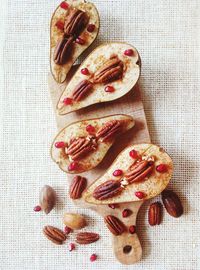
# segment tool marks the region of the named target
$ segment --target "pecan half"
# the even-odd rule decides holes
[[[183,213],[183,207],[181,202],[179,198],[176,193],[170,190],[164,190],[162,193],[162,200],[165,207],[167,211],[171,216],[176,217],[176,218],[181,216]]]
[[[81,138],[81,137],[72,141],[69,145],[66,151],[66,155],[67,153],[71,158],[73,160],[77,160],[88,154],[92,151],[96,150],[97,146],[96,140],[93,138]]]
[[[104,217],[104,221],[106,224],[106,225],[111,232],[113,234],[117,236],[117,235],[121,235],[126,229],[125,225],[116,217],[112,215],[107,215],[109,216]]]
[[[78,175],[76,176],[75,176],[70,187],[70,192],[69,190],[70,198],[74,199],[78,199],[81,198],[82,193],[83,191],[86,187],[87,183],[87,179]]]
[[[93,197],[98,200],[104,200],[110,198],[111,198],[118,195],[122,192],[123,188],[120,181],[112,180],[108,180],[95,188],[93,192]]]
[[[63,243],[66,239],[66,234],[65,236],[64,232],[57,228],[52,226],[45,226],[43,229],[43,233],[48,239],[54,243],[59,245],[63,244]]]
[[[73,43],[73,36],[66,36],[64,35],[57,43],[56,48],[55,46],[54,57],[54,62],[59,65],[62,65],[66,63],[70,56],[72,51]]]
[[[72,96],[75,101],[79,101],[83,99],[86,95],[88,95],[91,90],[93,86],[91,82],[87,80],[84,80],[80,82],[75,88],[72,94]]]
[[[83,244],[83,245],[92,243],[97,241],[98,239],[99,241],[99,234],[91,232],[81,232],[77,234],[76,238],[76,242],[79,244]]]
[[[130,173],[129,171],[126,175],[125,173],[125,178],[131,185],[131,183],[141,181],[145,179],[153,170],[154,166],[152,160],[151,162],[145,161],[147,160],[142,160],[142,161],[135,163],[130,167]]]
[[[66,18],[64,26],[64,32],[68,35],[78,35],[83,30],[86,25],[88,21],[88,17],[87,17],[86,13],[81,10],[74,8],[75,9],[71,9],[69,14]]]
[[[149,208],[148,215],[148,220],[150,225],[152,226],[159,225],[161,223],[162,207],[161,203],[157,202],[153,203],[152,203]]]
[[[102,127],[103,128],[100,128],[96,134],[97,139],[101,139],[102,143],[103,142],[107,140],[112,139],[122,131],[122,122],[121,122],[117,120],[112,120],[104,124]]]
[[[102,67],[98,70],[96,72],[94,75],[93,82],[96,83],[109,83],[116,80],[121,79],[123,74],[123,67],[124,65],[122,61],[116,56],[106,61]]]

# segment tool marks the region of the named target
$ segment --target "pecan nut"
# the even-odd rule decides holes
[[[87,155],[92,151],[96,150],[97,146],[96,140],[93,138],[84,138],[81,137],[76,139],[71,142],[66,150],[66,154],[70,156],[72,160],[78,160]]]
[[[102,67],[98,70],[96,72],[94,75],[93,82],[96,83],[109,83],[122,78],[123,73],[123,69],[124,65],[122,61],[117,57],[116,56],[106,61]]]
[[[148,220],[150,225],[152,226],[159,225],[161,223],[162,213],[162,207],[161,203],[157,202],[153,203],[152,203],[149,208],[148,215]]]
[[[78,175],[76,176],[75,176],[70,187],[70,192],[69,190],[70,198],[74,199],[78,199],[81,198],[82,193],[86,187],[87,183],[87,179]]]
[[[81,232],[77,234],[76,238],[76,242],[79,244],[84,244],[82,245],[89,244],[95,242],[99,240],[99,234],[91,232]]]
[[[91,90],[92,90],[93,86],[91,82],[87,80],[84,80],[80,82],[75,88],[72,94],[72,96],[75,101],[79,101],[83,99],[87,95],[88,95]]]
[[[54,55],[54,62],[58,65],[62,65],[66,63],[70,56],[72,51],[73,43],[73,36],[66,36],[64,35],[60,40],[59,39],[55,48]]]
[[[118,195],[122,192],[123,188],[120,181],[112,180],[108,180],[95,188],[93,192],[93,197],[98,200],[104,200],[110,198],[111,198]]]
[[[131,183],[141,181],[145,179],[145,177],[149,176],[153,170],[154,167],[154,163],[152,161],[148,162],[147,160],[142,160],[142,161],[134,163],[130,168],[130,172],[129,172],[126,174],[125,175],[126,180],[131,184]]]
[[[165,207],[167,211],[171,216],[176,217],[176,218],[181,216],[183,213],[183,207],[181,202],[179,198],[176,193],[170,190],[164,190],[162,193],[162,200]]]
[[[86,25],[88,21],[88,17],[87,17],[86,13],[81,10],[74,8],[75,9],[71,9],[70,12],[65,21],[64,28],[64,32],[68,35],[78,35],[83,30]]]
[[[101,139],[102,142],[106,141],[110,139],[113,139],[117,134],[118,136],[120,132],[121,134],[122,128],[122,122],[117,120],[112,120],[104,124],[102,127],[103,128],[100,128],[96,134],[97,139]]]
[[[66,239],[66,234],[65,236],[64,232],[57,228],[52,226],[45,226],[43,229],[43,233],[49,240],[58,245],[64,244],[63,243]]]
[[[126,228],[122,221],[120,220],[116,217],[112,215],[107,215],[109,216],[104,217],[104,221],[106,224],[106,225],[111,232],[113,234],[117,236],[117,235],[121,235],[126,229]]]

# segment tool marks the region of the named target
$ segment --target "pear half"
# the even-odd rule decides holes
[[[90,170],[98,165],[102,160],[111,146],[120,135],[130,129],[134,126],[135,122],[132,117],[128,115],[119,114],[115,115],[107,116],[102,118],[98,118],[86,120],[75,122],[67,126],[58,133],[53,142],[51,148],[51,157],[58,165],[63,171],[73,174],[82,172]],[[89,152],[85,155],[77,160],[73,160],[72,156],[69,155],[67,151],[71,141],[77,138],[90,138],[94,139],[95,143],[95,150]],[[105,141],[101,141],[101,139],[96,139],[95,135],[97,132],[99,130],[111,121],[115,121],[116,120],[119,122],[122,128],[119,134],[115,134],[111,139]],[[94,131],[92,135],[88,133],[88,127],[93,127]],[[75,169],[70,168],[71,164],[75,162],[76,166]]]
[[[82,53],[93,43],[97,36],[99,31],[100,23],[99,15],[97,10],[94,4],[83,0],[68,0],[62,2],[56,9],[51,19],[50,28],[50,60],[51,72],[55,80],[59,83],[63,83],[65,80],[67,75],[73,64]],[[77,44],[74,39],[73,50],[67,62],[63,65],[59,65],[54,62],[54,52],[58,41],[64,35],[64,31],[61,26],[64,25],[65,19],[68,15],[71,9],[75,8],[81,10],[85,12],[88,18],[88,22],[86,26],[80,34],[80,39],[84,40],[84,44]],[[94,25],[94,30],[91,32],[87,31],[88,25]]]
[[[140,75],[140,59],[139,55],[137,51],[132,45],[125,43],[115,42],[105,44],[98,47],[93,51],[90,54],[80,66],[63,92],[58,102],[57,107],[58,114],[63,115],[75,111],[93,104],[115,100],[123,96],[129,92],[134,86],[138,80]],[[123,64],[123,73],[120,78],[108,83],[94,83],[94,76],[108,61],[116,56]],[[89,92],[83,99],[79,100],[75,100],[71,103],[66,105],[64,101],[68,98],[73,99],[73,93],[79,84],[85,80],[90,81],[93,85],[92,88]],[[106,91],[106,86],[111,86],[113,90],[112,92]],[[126,51],[131,52],[130,56],[126,55]],[[88,70],[87,74],[83,74],[83,70]]]
[[[86,202],[94,204],[107,204],[129,202],[149,199],[156,196],[164,190],[168,184],[172,176],[173,168],[173,163],[170,157],[163,149],[158,146],[151,144],[140,144],[134,145],[128,147],[120,153],[116,159],[107,171],[98,179],[84,192],[83,197]],[[146,177],[142,180],[127,184],[125,175],[131,166],[142,160],[148,160],[153,161],[153,170],[150,175]],[[97,188],[108,180],[121,181],[122,185],[122,191],[118,194],[114,196],[104,200],[99,200],[94,197],[94,192]],[[113,176],[113,172],[120,169],[123,173],[119,176]],[[130,153],[133,149],[136,157],[131,157]],[[141,198],[141,194],[145,195]],[[140,196],[138,198],[138,191]],[[158,166],[162,164],[159,168]]]

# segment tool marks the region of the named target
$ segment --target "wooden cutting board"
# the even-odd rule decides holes
[[[150,138],[143,106],[140,94],[140,90],[138,84],[125,96],[115,101],[94,105],[76,112],[71,113],[63,116],[58,115],[55,109],[59,98],[65,87],[74,73],[78,66],[74,66],[71,70],[65,83],[61,84],[57,84],[54,80],[51,74],[49,74],[48,79],[49,89],[56,118],[57,127],[59,131],[67,125],[78,120],[94,118],[106,116],[114,114],[127,114],[133,116],[135,123],[135,127],[117,139],[115,143],[111,148],[102,162],[96,168],[91,171],[81,174],[88,179],[88,184],[90,184],[101,175],[105,172],[105,171],[112,163],[118,154],[127,146],[131,144],[146,143],[150,143]],[[140,260],[142,256],[142,250],[140,242],[136,233],[132,234],[126,232],[119,236],[112,236],[113,249],[116,257],[122,264],[132,264]],[[75,203],[84,208],[89,208],[97,212],[102,216],[113,215],[122,220],[122,209],[129,208],[133,212],[131,216],[123,219],[123,222],[128,226],[136,224],[136,219],[138,211],[143,202],[121,203],[118,208],[112,209],[106,205],[97,206],[88,204],[82,200],[74,200]],[[67,174],[69,181],[69,185],[70,185],[73,175]]]

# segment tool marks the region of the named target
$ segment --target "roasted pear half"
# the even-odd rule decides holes
[[[90,170],[98,165],[102,160],[111,146],[120,135],[133,127],[135,122],[131,116],[120,114],[99,118],[98,118],[76,122],[69,125],[60,131],[54,140],[51,147],[51,154],[52,158],[58,165],[63,171],[73,174],[82,172]]]
[[[55,80],[59,83],[61,83],[65,81],[68,72],[73,64],[82,53],[93,43],[97,36],[99,31],[100,24],[99,15],[97,10],[94,4],[81,0],[68,0],[62,2],[57,8],[53,14],[51,21],[50,28],[50,60],[51,72]]]
[[[149,199],[156,196],[164,190],[168,184],[172,176],[173,168],[173,164],[169,155],[161,147],[151,144],[139,144],[130,146],[120,153],[109,169],[86,190],[83,196],[86,202],[97,204],[105,204],[129,202]]]
[[[61,95],[57,105],[57,110],[60,115],[63,115],[75,111],[93,104],[115,100],[127,94],[135,85],[140,75],[140,58],[138,52],[133,46],[126,43],[119,43],[115,42],[113,43],[105,44],[98,47],[90,54],[80,66]]]

